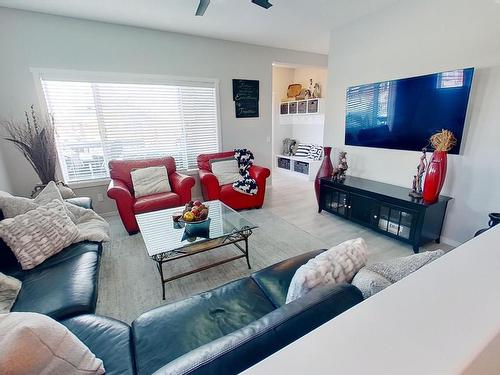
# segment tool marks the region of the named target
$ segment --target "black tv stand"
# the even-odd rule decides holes
[[[319,213],[323,210],[342,217],[372,229],[378,232],[397,239],[412,245],[415,253],[419,252],[420,246],[432,241],[439,243],[447,205],[451,197],[441,196],[435,203],[426,203],[419,199],[409,196],[409,189],[397,186],[360,178],[348,176],[343,182],[329,177],[321,178],[320,190]]]

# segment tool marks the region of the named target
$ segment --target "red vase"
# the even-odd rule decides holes
[[[333,172],[333,167],[330,156],[332,148],[330,147],[324,147],[323,157],[323,161],[318,172],[316,176],[315,183],[315,189],[316,197],[319,205],[320,187],[320,178],[322,177],[331,176]]]
[[[444,184],[445,179],[447,170],[447,152],[443,151],[434,151],[428,166],[424,183],[423,192],[423,200],[430,203],[435,202],[438,198],[442,188]]]

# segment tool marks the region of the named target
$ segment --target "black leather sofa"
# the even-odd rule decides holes
[[[283,261],[244,278],[178,302],[157,308],[143,314],[130,325],[111,318],[94,315],[95,310],[100,253],[102,248],[100,244],[85,242],[71,246],[34,269],[29,271],[22,271],[16,268],[11,259],[6,263],[4,257],[7,252],[0,249],[0,271],[23,280],[23,286],[12,311],[33,311],[46,314],[61,322],[86,344],[95,355],[103,360],[107,374],[234,374],[244,370],[363,300],[361,293],[355,286],[344,284],[315,290],[289,304],[284,304],[290,280],[298,268],[323,250],[314,251]],[[76,202],[81,205],[92,207],[89,200]]]
[[[14,277],[22,281],[22,288],[11,311],[38,312],[58,320],[85,313],[94,312],[97,299],[97,286],[99,266],[99,260],[103,244],[90,242],[82,242],[70,246],[33,269],[23,271],[12,252],[0,238],[0,272]],[[67,200],[73,203],[88,208],[92,207],[91,200],[87,198],[78,198]],[[0,219],[4,218],[0,210]]]

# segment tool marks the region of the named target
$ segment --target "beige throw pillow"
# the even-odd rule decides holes
[[[40,264],[45,260],[59,252],[64,248],[70,245],[78,236],[78,229],[68,216],[63,202],[54,199],[53,201],[18,216],[0,221],[0,236],[10,248],[20,263],[24,270],[31,269]]]
[[[55,182],[51,181],[47,185],[39,194],[36,198],[32,199],[28,198],[13,196],[4,192],[0,192],[0,209],[2,211],[5,218],[11,218],[23,214],[40,206],[51,202],[54,200],[63,201],[60,191]],[[68,214],[73,221],[75,221],[74,216],[67,210]]]
[[[367,261],[367,247],[365,241],[361,238],[347,241],[319,254],[297,270],[292,279],[287,294],[286,303],[289,303],[296,299],[301,297],[316,287],[329,285],[332,286],[341,283],[350,282],[359,270],[364,267]]]
[[[16,300],[18,294],[21,288],[22,284],[20,281],[12,277],[6,275],[0,272],[0,314],[8,313],[11,309]]]
[[[45,315],[33,313],[16,312],[8,314],[0,315],[0,374],[20,375],[25,374],[77,375],[104,374],[105,372],[102,360],[98,359],[80,340],[63,325]]]
[[[230,160],[214,160],[211,164],[212,172],[217,178],[220,185],[224,185],[232,183],[241,179],[242,177],[239,172],[238,163],[235,159]]]
[[[133,185],[135,198],[138,198],[144,196],[161,193],[170,192],[171,188],[169,182],[167,170],[165,166],[158,166],[156,167],[152,167],[136,169],[131,172],[131,177]]]

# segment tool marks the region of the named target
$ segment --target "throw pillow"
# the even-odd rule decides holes
[[[232,184],[236,181],[239,181],[242,177],[239,172],[238,162],[233,158],[230,160],[214,160],[211,164],[212,169],[212,173],[216,176],[220,185]]]
[[[309,153],[311,146],[310,144],[304,144],[300,143],[297,148],[296,152],[295,152],[294,156],[307,158],[309,155]]]
[[[55,182],[51,181],[47,185],[38,195],[35,199],[13,196],[4,192],[0,192],[0,209],[2,211],[5,218],[12,218],[18,215],[20,215],[37,208],[38,206],[47,204],[55,200],[63,202],[63,199],[59,190]],[[68,212],[67,213],[74,222],[72,215]]]
[[[151,167],[136,169],[131,171],[131,177],[133,185],[135,198],[138,198],[144,196],[161,193],[170,192],[171,190],[167,170],[165,166],[159,166],[155,167]]]
[[[333,285],[345,282],[350,282],[354,276],[367,262],[367,247],[365,241],[361,238],[344,242],[320,254],[306,263],[297,270],[292,279],[287,293],[286,304],[301,297],[317,286]]]
[[[78,236],[78,229],[68,216],[63,202],[55,200],[46,205],[42,205],[28,212],[9,219],[5,219],[0,222],[0,236],[10,248],[18,260],[24,270],[31,269],[40,264],[45,260],[59,252],[64,248],[70,245]]]
[[[311,145],[311,146],[309,150],[308,158],[315,160],[321,160],[321,159],[323,155],[323,147],[318,145]]]
[[[5,275],[0,272],[0,314],[9,313],[14,303],[21,288],[22,283],[18,280],[12,277]]]
[[[362,293],[364,299],[365,299],[379,292],[392,284],[392,282],[383,276],[364,267],[355,275],[352,281],[352,285],[356,286]]]
[[[375,294],[384,289],[388,286],[398,281],[438,258],[444,254],[444,250],[436,250],[412,255],[407,257],[397,258],[388,261],[375,263],[368,265],[359,271],[353,279],[352,284],[361,290],[364,298],[367,298]]]
[[[98,359],[80,340],[63,325],[47,316],[35,313],[17,312],[0,316],[0,374],[73,374],[77,375],[104,374],[105,372],[102,360]]]

